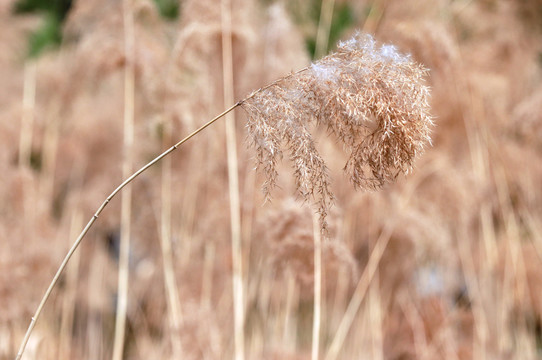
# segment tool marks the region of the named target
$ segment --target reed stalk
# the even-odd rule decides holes
[[[66,360],[71,358],[71,339],[74,320],[76,299],[77,282],[79,274],[80,257],[77,253],[71,266],[72,270],[67,277],[66,282],[66,293],[65,293],[62,305],[62,313],[60,329],[59,352],[59,359],[64,359]],[[81,228],[83,220],[79,209],[75,209],[72,215],[70,223],[70,239],[72,238],[71,235],[76,236],[76,232]]]
[[[171,229],[171,170],[171,158],[165,158],[162,169],[161,194],[160,240],[163,262],[164,279],[170,326],[170,336],[172,348],[172,355],[175,359],[181,357],[182,353],[182,345],[180,340],[179,331],[181,325],[182,313],[179,299],[179,295],[173,263],[174,261],[171,243],[172,242]],[[169,144],[171,136],[170,122],[168,118],[164,124],[164,131],[163,144]]]
[[[327,51],[329,44],[330,31],[333,15],[335,0],[323,0],[322,2],[317,32],[316,41],[315,54],[315,58],[319,58],[325,55]]]
[[[238,177],[237,146],[235,122],[234,114],[231,113],[225,116],[226,136],[230,214],[231,244],[232,253],[234,324],[234,351],[236,360],[244,360],[245,356],[244,321],[245,318],[244,307],[243,267],[242,263],[243,257],[242,250],[240,208],[239,181]],[[223,86],[224,100],[225,104],[233,102],[234,95],[233,78],[233,62],[231,4],[231,0],[221,0],[222,43]]]
[[[132,189],[129,187],[122,193],[121,202],[121,224],[117,302],[112,360],[122,360],[124,351],[128,301],[131,224]],[[127,177],[132,172],[134,132],[135,70],[135,58],[134,53],[135,41],[133,11],[133,7],[132,0],[123,0],[123,9],[124,40],[126,63],[124,69],[124,123],[123,150],[124,156],[123,160],[122,173],[123,177]]]
[[[311,359],[314,360],[318,360],[319,356],[320,338],[321,317],[322,307],[322,250],[321,233],[318,218],[313,215],[314,243],[314,298],[313,319],[312,336]]]
[[[384,229],[376,242],[369,259],[366,267],[357,285],[355,290],[333,339],[324,360],[333,360],[337,359],[340,351],[362,302],[370,286],[384,252],[390,240],[394,227],[394,223],[389,223]]]

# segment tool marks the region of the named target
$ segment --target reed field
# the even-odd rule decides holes
[[[269,360],[410,359],[542,359],[542,0],[0,0],[0,359],[202,359]],[[135,179],[123,182],[144,166]],[[69,260],[54,277],[68,253]]]

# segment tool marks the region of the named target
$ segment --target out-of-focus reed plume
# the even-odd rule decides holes
[[[277,273],[294,276],[297,284],[300,288],[302,299],[309,299],[313,297],[314,266],[313,255],[315,245],[313,239],[314,235],[311,229],[312,216],[308,207],[299,207],[293,198],[288,198],[277,203],[272,213],[261,222],[265,224],[273,224],[273,226],[266,225],[263,237],[269,249],[269,261]],[[329,273],[337,272],[338,268],[345,267],[348,283],[358,275],[357,265],[351,252],[342,241],[325,240],[322,245],[324,272]],[[339,234],[337,227],[337,215],[332,210],[330,225],[328,229],[328,235],[333,238],[337,238]]]

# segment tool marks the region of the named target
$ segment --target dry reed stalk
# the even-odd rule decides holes
[[[361,188],[377,188],[394,179],[401,173],[409,173],[414,160],[428,142],[432,120],[428,112],[428,89],[423,82],[425,70],[407,56],[399,54],[393,46],[386,45],[380,46],[369,36],[357,34],[354,38],[339,45],[337,52],[324,58],[313,65],[279,79],[259,89],[221,113],[152,160],[122,182],[104,201],[89,221],[65,257],[40,302],[20,346],[16,360],[21,358],[27,343],[46,302],[71,257],[87,233],[104,209],[117,194],[137,177],[187,141],[236,108],[242,106],[249,114],[248,126],[250,137],[256,149],[258,163],[263,167],[268,178],[263,188],[268,196],[274,185],[277,176],[276,165],[282,154],[281,145],[286,142],[294,164],[298,194],[305,200],[316,199],[322,232],[326,229],[325,220],[333,199],[326,164],[317,152],[312,136],[306,126],[316,122],[327,127],[330,132],[338,137],[350,154],[345,168],[355,186]],[[372,275],[366,271],[359,286],[365,292]],[[373,258],[380,259],[384,246],[376,244]],[[379,262],[374,260],[369,265]]]
[[[124,71],[124,113],[123,156],[122,173],[124,179],[132,173],[133,161],[134,124],[135,90],[135,42],[133,10],[132,0],[124,0],[123,5],[124,48],[126,61]],[[112,360],[119,360],[123,358],[124,350],[128,301],[131,224],[132,190],[129,186],[121,195],[121,225],[119,261],[117,302]]]
[[[526,308],[533,308],[531,301],[532,297],[528,283],[526,265],[523,251],[522,238],[519,222],[518,215],[513,209],[509,186],[505,177],[504,169],[496,163],[494,171],[494,180],[496,184],[497,196],[499,200],[499,208],[502,214],[505,238],[504,243],[505,248],[503,261],[504,271],[502,283],[500,289],[501,293],[501,297],[506,306],[499,306],[503,313],[501,317],[496,319],[502,321],[495,326],[499,329],[506,329],[507,322],[510,321],[510,314],[515,306],[527,304]],[[503,353],[511,346],[509,336],[506,332],[501,330],[497,334],[499,353]],[[521,333],[523,327],[529,327],[525,323],[524,319],[520,318],[515,321],[518,327],[517,332]]]
[[[325,55],[328,47],[331,25],[333,14],[335,0],[323,0],[321,6],[319,23],[318,24],[316,40],[315,57],[320,58]]]
[[[86,285],[88,296],[87,300],[89,305],[89,310],[86,316],[86,322],[82,323],[85,328],[85,338],[83,344],[85,349],[84,353],[90,358],[101,358],[103,355],[104,342],[101,334],[103,331],[101,317],[95,316],[103,300],[103,292],[97,292],[96,289],[103,289],[106,283],[105,274],[108,267],[108,263],[103,251],[97,246],[92,247],[92,254],[89,263],[89,271],[88,278]]]
[[[322,246],[321,235],[317,225],[317,219],[313,219],[314,237],[314,297],[313,320],[312,336],[311,359],[318,360],[319,356],[320,338],[322,304]],[[326,53],[328,45],[334,5],[334,0],[323,0],[321,5],[320,16],[317,32],[316,42],[315,57],[320,58]]]
[[[241,217],[241,239],[244,239],[243,247],[242,251],[243,257],[241,261],[243,265],[243,278],[247,280],[251,270],[250,265],[250,260],[253,243],[251,241],[255,214],[254,207],[255,197],[254,197],[256,186],[256,175],[253,169],[247,168],[247,171],[244,177],[245,180],[243,196],[243,203]],[[247,294],[248,280],[244,281],[245,289],[244,294]],[[245,304],[248,300],[246,295],[245,297]]]
[[[19,153],[18,162],[21,167],[23,164],[30,165],[30,161],[33,133],[33,132],[36,85],[36,63],[30,60],[30,61],[25,62],[24,71],[23,99],[23,103],[19,149]]]
[[[428,357],[422,354],[427,354],[429,346],[427,340],[423,320],[409,294],[405,294],[399,298],[399,305],[409,325],[411,331],[413,335],[413,346],[415,354],[418,355],[418,359],[424,359]]]
[[[494,176],[497,189],[497,193],[499,201],[499,205],[504,221],[505,232],[508,249],[507,253],[511,258],[514,274],[514,279],[518,282],[517,287],[512,293],[517,291],[516,298],[522,299],[525,298],[526,284],[525,265],[521,249],[521,231],[518,217],[513,208],[512,199],[509,186],[507,182],[504,169],[500,166],[496,165],[494,170],[495,174]]]
[[[193,233],[195,225],[197,212],[198,197],[201,197],[201,191],[197,185],[202,179],[202,171],[190,173],[187,182],[187,187],[194,189],[184,196],[183,195],[181,210],[181,221],[178,228],[179,239],[189,239],[193,238]],[[179,266],[184,269],[188,264],[193,255],[192,248],[195,244],[191,241],[181,241],[179,252]],[[204,160],[205,156],[204,152],[196,152],[190,156],[188,168],[194,168],[205,162]]]
[[[376,33],[379,26],[383,17],[387,4],[387,0],[375,0],[370,4],[370,9],[364,23],[363,27],[363,31],[369,33]]]
[[[76,254],[72,263],[72,271],[66,275],[66,292],[63,300],[61,322],[59,333],[59,359],[68,359],[72,358],[71,351],[71,341],[73,328],[75,309],[77,286],[77,282],[79,274],[80,256]],[[79,209],[74,209],[70,222],[70,233],[69,240],[76,236],[83,223],[82,215]]]
[[[20,345],[17,355],[16,360],[19,360],[22,356],[31,334],[40,315],[46,302],[57,283],[67,264],[79,246],[83,239],[105,208],[116,195],[136,178],[144,172],[192,138],[221,118],[227,113],[232,111],[241,104],[237,103],[232,106],[191,133],[138,170],[125,180],[106,198],[88,222],[66,255],[54,276],[39,304],[32,318],[26,333]]]
[[[360,306],[370,286],[374,276],[378,269],[378,265],[393,233],[394,224],[392,219],[384,228],[373,249],[365,269],[358,283],[333,339],[325,357],[326,360],[333,360],[337,358],[342,347]]]
[[[259,309],[263,316],[267,318],[272,318],[268,315],[271,313],[272,299],[271,301],[273,290],[275,277],[273,272],[268,268],[264,268],[258,271],[260,279],[256,291],[258,295],[258,305]],[[263,330],[264,338],[258,340],[263,343],[263,340],[273,336],[275,334],[269,331],[270,326],[266,326]],[[256,341],[255,337],[251,337],[253,341]],[[263,348],[260,345],[259,349]]]
[[[314,296],[313,319],[312,336],[311,359],[314,360],[318,360],[319,356],[321,319],[322,307],[322,248],[321,233],[317,217],[313,214],[314,250]]]
[[[229,113],[225,117],[229,197],[230,209],[230,220],[233,280],[234,334],[234,351],[236,360],[245,360],[245,338],[244,333],[245,311],[243,276],[243,267],[242,262],[243,258],[241,232],[241,218],[239,188],[235,118],[233,113]],[[233,103],[234,99],[232,33],[231,4],[230,0],[221,0],[222,52],[222,67],[224,104]]]
[[[182,353],[182,345],[179,337],[182,315],[178,291],[173,264],[173,256],[171,244],[172,240],[171,231],[171,201],[172,197],[171,190],[171,158],[165,158],[162,169],[161,190],[160,232],[161,248],[163,261],[164,281],[166,293],[167,305],[169,315],[171,346],[172,344],[172,354],[173,358],[179,358]],[[166,120],[164,127],[163,143],[168,145],[171,140],[170,120]]]

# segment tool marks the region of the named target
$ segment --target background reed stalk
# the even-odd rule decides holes
[[[322,306],[322,250],[321,231],[318,218],[313,215],[314,250],[314,298],[313,317],[312,338],[311,359],[315,360],[319,359],[320,337]]]
[[[126,178],[132,173],[133,161],[133,152],[135,116],[135,36],[132,0],[123,0],[123,21],[125,52],[124,85],[124,116],[123,149],[122,178]],[[118,290],[112,360],[119,360],[123,359],[126,328],[126,321],[128,304],[130,261],[132,190],[130,186],[121,194],[121,220],[119,252]]]
[[[335,0],[323,0],[321,5],[320,14],[320,18],[318,24],[316,40],[315,53],[315,58],[320,58],[326,54],[329,44],[329,39],[334,8]]]
[[[74,255],[70,270],[67,274],[66,285],[66,292],[65,292],[62,304],[62,318],[59,332],[60,334],[60,341],[58,358],[62,360],[72,359],[73,357],[71,349],[71,334],[73,330],[75,310],[75,300],[77,292],[77,288],[80,266],[80,253]],[[82,215],[79,209],[75,209],[72,214],[70,225],[70,233],[69,240],[77,236],[77,232],[81,229],[83,222]]]
[[[182,357],[182,346],[179,333],[182,319],[181,305],[179,299],[179,291],[177,286],[174,268],[174,258],[172,248],[171,219],[171,201],[172,197],[171,188],[171,179],[172,175],[170,158],[165,158],[162,165],[161,182],[161,200],[160,223],[160,244],[161,246],[165,288],[170,325],[170,339],[172,347],[172,358],[174,359]],[[163,143],[165,148],[171,143],[171,123],[169,118],[164,120],[163,125]]]
[[[241,215],[238,171],[236,130],[234,113],[230,113],[225,116],[228,174],[228,183],[230,207],[231,246],[232,252],[232,271],[234,319],[234,348],[236,360],[245,360],[245,340],[244,333],[245,311],[243,276],[243,257],[241,233]],[[231,4],[230,0],[221,0],[222,52],[222,64],[224,104],[234,103],[234,88],[233,65]]]
[[[370,286],[374,276],[377,271],[378,265],[390,240],[394,225],[393,223],[389,223],[385,228],[376,242],[372,251],[369,259],[352,296],[329,348],[326,353],[325,360],[334,360],[338,358],[342,347],[362,302]]]

